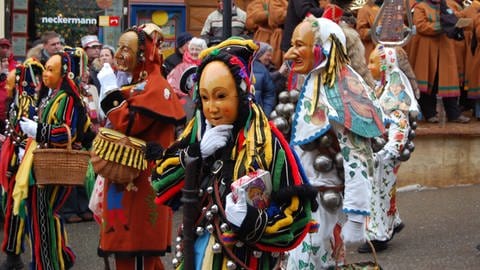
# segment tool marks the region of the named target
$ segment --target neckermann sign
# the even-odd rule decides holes
[[[88,24],[97,25],[97,19],[95,18],[85,18],[65,17],[58,16],[56,17],[41,17],[41,22],[44,23],[63,24],[76,24],[74,25],[83,24]]]

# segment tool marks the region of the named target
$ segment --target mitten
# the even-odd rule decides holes
[[[227,220],[232,224],[238,227],[240,227],[244,220],[247,214],[247,209],[246,194],[244,189],[238,188],[237,193],[238,197],[236,202],[234,202],[232,193],[229,193],[226,198],[226,203],[225,212]]]
[[[29,137],[34,138],[36,138],[38,123],[26,117],[22,117],[19,124],[24,134],[25,134]]]

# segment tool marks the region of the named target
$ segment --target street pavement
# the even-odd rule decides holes
[[[402,218],[406,226],[391,242],[388,249],[377,254],[379,264],[385,269],[391,270],[416,269],[433,269],[437,270],[448,269],[480,269],[480,252],[475,248],[480,242],[480,185],[470,185],[436,189],[431,189],[413,186],[402,188],[398,195],[398,206]],[[77,256],[77,261],[73,269],[89,270],[104,269],[103,259],[97,258],[96,251],[98,240],[98,225],[94,222],[67,224],[69,241]],[[347,262],[353,262],[373,260],[372,254],[357,254],[354,249],[347,251]],[[173,255],[170,254],[162,259],[167,269],[172,269],[170,262]],[[179,223],[181,219],[181,212],[176,212],[175,217],[175,224]],[[6,260],[3,253],[0,257],[0,261]]]

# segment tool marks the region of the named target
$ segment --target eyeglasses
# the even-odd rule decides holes
[[[102,49],[102,45],[92,45],[94,46],[90,46],[89,48],[98,49]]]

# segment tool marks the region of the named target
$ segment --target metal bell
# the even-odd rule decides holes
[[[406,148],[410,151],[410,153],[414,152],[415,148],[415,146],[413,142],[414,141],[410,141],[406,144]]]
[[[327,148],[327,147],[331,146],[331,145],[333,141],[331,137],[327,134],[321,137],[320,138],[320,146]]]
[[[201,197],[205,194],[204,193],[203,189],[199,189],[198,192],[198,196]]]
[[[384,146],[386,144],[386,140],[382,137],[375,137],[371,139],[371,143],[372,151],[376,153],[377,152],[381,150]]]
[[[278,101],[279,103],[283,103],[284,104],[289,102],[290,100],[290,95],[288,91],[283,91],[278,94]]]
[[[212,224],[208,224],[206,227],[206,228],[209,233],[213,233],[214,231],[214,226]]]
[[[205,215],[205,217],[209,220],[211,220],[213,217],[214,216],[212,212],[211,211],[207,211]]]
[[[178,251],[182,251],[182,245],[178,244],[175,246],[175,250]]]
[[[200,227],[196,227],[196,233],[199,237],[200,236],[204,234],[204,228],[199,226]]]
[[[412,121],[410,124],[411,129],[416,130],[418,126],[417,122],[416,121]]]
[[[345,173],[343,168],[339,169],[337,169],[337,174],[339,178],[344,180],[345,178]]]
[[[232,270],[236,269],[237,268],[236,264],[232,261],[228,260],[226,264],[227,269]]]
[[[402,152],[398,158],[398,160],[403,161],[407,161],[410,157],[411,153],[410,150],[409,150],[405,148]]]
[[[245,244],[243,242],[239,241],[238,240],[235,244],[236,247],[241,247]]]
[[[313,165],[314,169],[320,172],[327,172],[333,169],[333,162],[331,158],[325,155],[318,155],[315,159]]]
[[[210,209],[211,213],[214,214],[218,213],[218,206],[215,204],[213,204]]]
[[[320,199],[321,203],[327,211],[331,212],[332,213],[336,211],[341,206],[342,202],[342,197],[340,193],[333,190],[326,190],[320,194]]]
[[[214,243],[212,247],[213,254],[214,253],[220,253],[222,249],[221,245],[218,243]]]
[[[296,104],[298,100],[300,93],[298,90],[294,89],[293,89],[289,91],[289,98],[291,103]]]
[[[175,267],[173,268],[177,268],[179,265],[179,260],[177,258],[173,258],[172,261],[172,265]]]
[[[210,186],[209,187],[208,186],[206,190],[208,194],[212,194],[213,192],[213,188],[214,187]]]
[[[227,223],[222,223],[220,226],[221,233],[222,231],[223,233],[228,231],[230,229]]]
[[[254,257],[259,258],[262,256],[262,252],[260,251],[254,250],[253,253]]]
[[[276,117],[278,118],[273,119],[273,124],[284,134],[289,132],[290,128],[290,127],[287,120],[285,118],[281,117]]]
[[[279,103],[275,106],[275,110],[279,116],[283,116],[285,111],[284,112],[284,108],[285,104],[283,103]]]
[[[177,242],[175,243],[181,243],[182,241],[182,237],[178,236],[177,236],[175,241]]]
[[[343,168],[344,163],[343,165],[344,160],[342,155],[340,152],[336,153],[335,158],[335,164],[337,168]]]
[[[273,119],[279,116],[277,111],[273,110],[272,111],[269,116],[269,119]]]
[[[183,257],[183,253],[181,251],[177,251],[179,252],[176,252],[175,257],[178,258],[182,258]]]
[[[284,107],[285,115],[289,117],[288,118],[294,113],[295,109],[295,105],[291,103],[286,103]]]
[[[408,135],[408,139],[411,140],[413,140],[416,136],[416,132],[412,129],[411,129]]]

